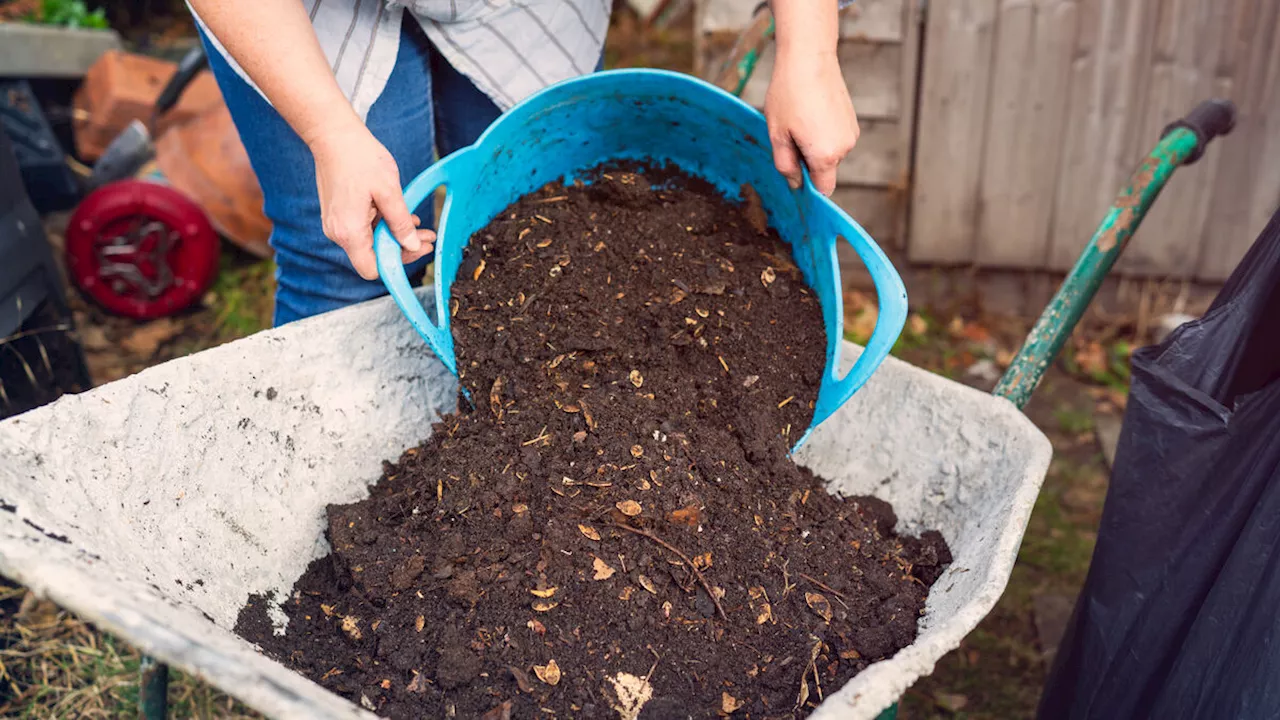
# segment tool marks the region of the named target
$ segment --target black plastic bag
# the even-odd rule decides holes
[[[1092,563],[1039,705],[1041,720],[1097,718],[1280,718],[1280,216],[1277,212],[1203,317],[1180,328],[1161,344],[1135,352],[1132,363],[1132,385]]]

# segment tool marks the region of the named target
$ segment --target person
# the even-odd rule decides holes
[[[277,265],[275,326],[383,295],[371,242],[374,226],[382,218],[402,248],[402,259],[411,278],[425,266],[434,241],[429,208],[415,215],[402,197],[402,180],[414,177],[439,157],[471,144],[505,110],[549,84],[599,69],[613,0],[188,0],[215,76],[261,186]],[[764,106],[776,168],[796,187],[800,186],[802,161],[817,189],[829,195],[835,189],[837,164],[853,148],[858,136],[857,117],[837,59],[838,11],[835,0],[770,0],[776,27],[776,59]]]

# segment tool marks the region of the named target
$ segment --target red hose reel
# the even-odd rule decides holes
[[[72,279],[86,294],[110,311],[135,318],[151,319],[175,313],[196,302],[209,290],[217,276],[220,250],[218,234],[201,208],[177,190],[162,184],[140,180],[122,180],[105,185],[91,193],[72,213],[66,233],[68,268]]]

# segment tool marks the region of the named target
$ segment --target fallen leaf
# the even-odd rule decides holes
[[[531,589],[530,592],[535,596],[541,598],[549,598],[553,596],[559,588],[556,587],[550,587],[552,588],[540,589]]]
[[[391,681],[388,679],[383,679],[379,684],[380,687],[385,690],[389,690],[392,685]]]
[[[644,706],[653,697],[653,689],[647,679],[639,677],[626,673],[621,673],[607,679],[613,687],[616,702],[610,700],[610,705],[619,715],[621,720],[637,720]]]
[[[578,405],[574,404],[567,404],[562,407],[563,411],[570,414],[574,414],[578,413],[582,410]]]
[[[760,379],[758,375],[750,375],[745,378],[742,386],[748,388],[757,383]]]
[[[513,703],[508,700],[493,708],[481,716],[480,720],[511,720]]]
[[[540,666],[536,665],[532,667],[539,680],[550,686],[555,686],[560,682],[561,676],[561,671],[555,660],[551,659],[547,665]]]
[[[332,605],[321,604],[321,609],[325,616],[331,616],[334,614],[335,610],[334,606]]]
[[[1107,355],[1101,344],[1094,342],[1090,342],[1082,348],[1076,350],[1074,358],[1081,371],[1090,376],[1097,376],[1104,375],[1108,368]]]
[[[593,527],[579,523],[578,528],[583,535],[589,539],[595,541],[600,541],[601,537],[597,531]]]
[[[575,443],[580,443],[584,442],[587,436],[586,431],[576,431],[572,437]]]
[[[619,600],[624,601],[629,601],[634,591],[634,587],[629,585],[624,587],[622,591],[619,596]]]
[[[558,601],[556,601],[541,599],[543,600],[537,600],[532,603],[532,608],[538,612],[548,612],[558,606]]]
[[[634,387],[639,388],[643,385],[644,378],[638,370],[631,370],[628,377],[629,380]]]
[[[722,692],[722,699],[721,709],[724,714],[732,714],[742,707],[744,703],[743,703],[726,692]]]
[[[673,604],[669,601],[665,601],[662,606],[663,615],[665,619],[669,619],[673,608]]]
[[[704,570],[710,568],[712,565],[712,552],[707,552],[692,558],[693,566],[700,570]]]
[[[838,656],[840,659],[853,660],[861,658],[861,654],[857,651],[853,649],[847,649],[839,652]]]
[[[422,632],[425,627],[425,618],[423,615],[419,615],[415,621],[415,630],[418,632]]]
[[[525,625],[532,631],[539,635],[544,635],[546,631],[545,625],[536,619],[532,619]]]
[[[341,627],[342,631],[354,640],[359,640],[363,637],[358,625],[359,619],[353,616],[344,616],[341,622]]]
[[[523,670],[514,666],[507,666],[508,670],[516,681],[520,690],[528,694],[533,694],[535,690],[530,681],[528,674]]]
[[[504,382],[503,378],[499,376],[493,382],[489,395],[491,412],[500,420],[503,416],[502,397]]]
[[[180,332],[182,328],[180,324],[169,318],[164,318],[147,323],[139,327],[121,341],[120,345],[126,350],[133,354],[150,357],[154,355],[161,345],[172,338]]]
[[[606,580],[613,576],[616,571],[605,562],[596,556],[593,561],[594,576],[593,579],[597,581]]]
[[[426,692],[426,683],[423,675],[419,673],[415,672],[412,680],[406,687],[406,692],[416,694],[420,694]]]
[[[773,283],[776,279],[776,272],[771,266],[767,266],[762,272],[760,277],[763,285],[767,287]]]
[[[641,574],[637,576],[637,582],[648,592],[656,596],[657,594],[656,587],[650,579],[646,576]]]
[[[484,271],[486,267],[486,261],[482,258],[479,264],[473,273],[473,281],[478,280]]]
[[[760,625],[773,620],[771,605],[768,601],[766,592],[762,587],[754,586],[747,589],[750,600],[750,606],[756,618],[756,624]]]
[[[699,308],[695,308],[695,313],[700,317],[705,319],[709,317],[709,311],[705,309]]]
[[[700,509],[697,505],[691,505],[672,511],[669,516],[672,523],[685,525],[689,527],[696,527],[701,524]]]
[[[619,502],[615,505],[618,510],[628,517],[633,517],[642,513],[642,506],[637,502],[633,500],[625,500]]]
[[[818,593],[806,592],[805,597],[807,606],[827,622],[832,621],[833,613],[832,608],[829,601],[822,595]]]
[[[512,512],[518,515],[528,511],[528,506],[522,503],[517,503],[512,506]]]
[[[644,451],[642,446],[638,445],[633,445],[630,449],[631,455],[635,458],[639,458],[643,456]]]
[[[558,367],[564,360],[566,356],[564,354],[560,354],[555,357],[549,364],[549,369],[554,369]]]
[[[939,692],[934,694],[935,703],[941,708],[953,713],[957,712],[964,708],[967,704],[968,700],[966,696],[961,694],[943,693]]]

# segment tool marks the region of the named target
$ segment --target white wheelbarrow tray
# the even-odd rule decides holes
[[[250,593],[286,593],[312,560],[326,554],[324,507],[362,499],[381,473],[381,463],[423,440],[436,416],[455,407],[456,382],[387,298],[272,330],[168,363],[0,423],[0,572],[163,661],[192,673],[271,717],[316,720],[376,717],[263,655],[231,630]],[[1051,455],[1050,442],[1010,403],[890,358],[835,416],[819,427],[797,458],[843,494],[870,494],[893,503],[902,533],[941,530],[955,561],[932,588],[915,642],[828,695],[812,718],[874,718],[974,629],[1002,594]],[[859,352],[852,344],[843,355],[846,371]]]

